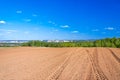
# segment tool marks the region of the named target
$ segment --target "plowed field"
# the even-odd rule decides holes
[[[0,48],[0,80],[120,80],[120,49],[116,48],[50,48],[26,47],[19,47],[15,48]]]

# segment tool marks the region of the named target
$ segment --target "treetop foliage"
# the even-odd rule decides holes
[[[36,40],[35,42],[35,40],[24,43],[22,43],[22,46],[26,46],[37,47],[111,47],[120,48],[120,38],[107,38],[105,39],[98,40],[92,41],[82,41],[78,42],[80,41],[76,42],[45,42]]]

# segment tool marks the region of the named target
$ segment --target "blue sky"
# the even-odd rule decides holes
[[[110,37],[120,37],[120,1],[118,0],[12,0],[14,1],[8,0],[0,0],[0,40],[47,40],[45,39],[52,40],[58,39],[60,40],[65,39],[69,40],[78,39],[76,40],[83,39],[98,39]]]

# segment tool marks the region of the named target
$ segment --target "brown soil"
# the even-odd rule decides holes
[[[15,48],[0,48],[0,80],[120,80],[120,49],[114,48],[48,48],[24,47],[19,47]]]

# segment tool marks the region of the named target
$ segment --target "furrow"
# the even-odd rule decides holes
[[[118,62],[119,64],[120,62],[120,58],[117,56],[116,55],[110,48],[109,50],[113,56]]]
[[[98,59],[98,55],[97,50],[96,48],[92,54],[88,53],[91,63],[93,70],[97,80],[108,80],[108,79],[104,73],[103,72],[98,63],[99,62]],[[85,50],[88,52],[90,51]],[[93,56],[92,57],[92,55],[93,55]]]

